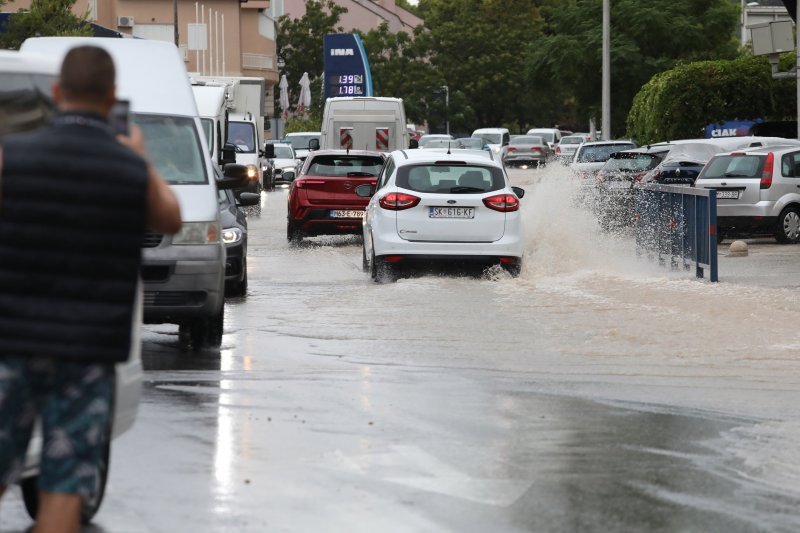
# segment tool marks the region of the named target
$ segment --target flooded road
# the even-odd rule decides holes
[[[720,284],[711,284],[637,260],[629,238],[602,234],[590,214],[575,206],[573,184],[558,164],[543,170],[513,171],[513,181],[528,191],[522,202],[527,224],[528,252],[521,277],[513,279],[497,269],[472,277],[436,272],[383,285],[372,283],[361,270],[361,240],[348,237],[310,239],[299,247],[290,247],[285,239],[286,190],[266,193],[261,216],[250,216],[249,295],[228,301],[221,352],[183,352],[178,343],[176,327],[146,327],[144,396],[136,426],[115,442],[108,495],[91,531],[125,532],[320,531],[367,532],[482,531],[800,531],[800,370],[797,287],[800,283],[800,249],[755,240],[749,258],[720,258]],[[29,525],[17,493],[2,504],[3,527],[21,531]]]

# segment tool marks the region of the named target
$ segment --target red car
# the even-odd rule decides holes
[[[357,196],[355,190],[358,186],[365,184],[375,185],[379,174],[384,164],[385,156],[379,152],[352,150],[320,150],[309,153],[298,178],[293,181],[290,187],[288,198],[287,235],[288,242],[300,242],[303,237],[310,236],[334,234],[362,234],[362,220],[369,198]]]

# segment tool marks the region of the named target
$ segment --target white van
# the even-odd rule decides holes
[[[54,108],[51,90],[60,70],[60,61],[42,55],[9,51],[0,51],[0,116],[4,118],[0,124],[0,136],[45,126]],[[136,302],[130,356],[126,362],[115,365],[115,399],[112,423],[112,436],[117,437],[131,428],[135,420],[140,400],[142,375],[140,328],[142,308],[142,295],[140,291]],[[34,519],[38,502],[37,480],[42,442],[40,431],[36,429],[28,449],[21,482],[22,492],[26,508]],[[84,501],[81,510],[82,521],[88,522],[98,510],[102,502],[108,470],[110,449],[106,449],[106,454],[100,464],[97,474],[97,493]]]
[[[194,348],[218,347],[221,343],[224,309],[225,248],[221,239],[220,215],[214,169],[184,63],[177,48],[172,43],[135,39],[56,37],[26,39],[21,48],[22,52],[46,55],[60,61],[69,49],[81,45],[100,46],[110,53],[117,68],[117,97],[130,101],[133,120],[142,129],[149,159],[178,196],[183,218],[183,229],[173,236],[149,232],[143,244],[144,323],[173,323],[179,325],[182,340],[191,342]],[[231,182],[220,182],[220,188],[232,187]],[[232,165],[232,172],[243,167]]]
[[[500,160],[504,147],[508,145],[510,141],[510,134],[508,129],[504,128],[481,128],[474,131],[471,137],[478,137],[484,139],[488,145],[494,157]]]
[[[409,148],[410,135],[407,129],[403,99],[382,97],[337,97],[327,99],[324,107],[320,145],[320,149],[350,149],[376,151],[388,153],[395,150]]]
[[[527,131],[527,135],[541,136],[546,141],[551,151],[555,152],[555,147],[560,141],[562,137],[561,131],[556,128],[534,128]]]
[[[192,89],[205,135],[211,160],[219,164],[222,149],[226,141],[228,116],[227,92],[225,86],[193,82]]]

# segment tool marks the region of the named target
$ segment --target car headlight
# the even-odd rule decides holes
[[[247,165],[247,176],[250,181],[257,181],[258,179],[258,171],[256,166],[252,164],[248,164],[250,165]]]
[[[182,229],[172,237],[172,244],[179,245],[215,244],[220,242],[220,225],[216,222],[189,222],[183,224]]]
[[[234,227],[228,228],[222,230],[222,239],[225,244],[233,244],[241,241],[243,237],[243,232],[239,228]]]

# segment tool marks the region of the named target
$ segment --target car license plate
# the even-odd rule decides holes
[[[474,207],[429,207],[429,218],[449,218],[472,219],[474,218]]]
[[[716,197],[726,199],[738,199],[739,195],[739,190],[716,190]]]
[[[330,218],[363,218],[365,211],[361,210],[330,210]]]

